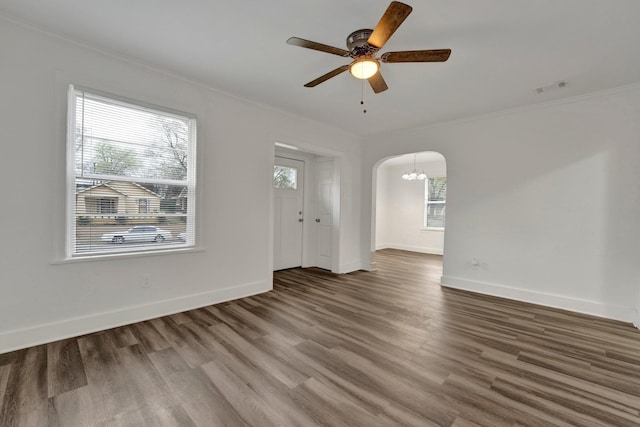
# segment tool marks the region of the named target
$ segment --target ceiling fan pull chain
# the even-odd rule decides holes
[[[365,104],[365,79],[363,79],[362,82],[361,100],[361,104],[363,107],[363,113],[365,113],[367,112]]]

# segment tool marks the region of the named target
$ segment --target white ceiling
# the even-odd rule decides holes
[[[408,0],[415,10],[381,51],[451,48],[453,52],[447,63],[382,64],[382,73],[389,86],[388,91],[375,95],[367,85],[365,93],[367,113],[363,115],[360,103],[362,84],[346,72],[314,88],[303,88],[304,84],[349,61],[340,57],[284,44],[288,37],[295,36],[343,48],[347,34],[357,29],[374,27],[389,4],[388,0],[181,0],[121,0],[99,1],[73,0],[0,0],[0,14],[100,48],[123,55],[204,83],[214,88],[363,135],[460,118],[597,91],[640,81],[640,0]],[[566,88],[536,96],[532,90],[560,80],[569,82]]]

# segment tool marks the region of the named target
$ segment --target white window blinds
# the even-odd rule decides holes
[[[446,199],[447,177],[438,177],[436,178],[427,178],[425,182],[425,205],[424,226],[433,229],[444,229],[445,225]]]
[[[195,195],[196,181],[195,166],[196,122],[194,117],[148,107],[72,87],[69,92],[68,158],[69,166],[69,205],[67,253],[71,256],[83,256],[119,252],[137,252],[193,246],[195,242]]]

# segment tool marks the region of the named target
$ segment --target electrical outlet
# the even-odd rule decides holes
[[[475,270],[479,270],[480,265],[480,261],[476,258],[472,258],[471,261],[471,269]]]
[[[141,285],[142,288],[150,288],[151,286],[151,281],[149,277],[148,276],[144,276],[142,280]]]

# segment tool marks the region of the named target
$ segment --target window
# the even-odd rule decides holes
[[[129,253],[195,246],[195,168],[196,122],[194,117],[162,110],[71,87],[69,92],[68,145],[68,196],[67,253],[69,257],[98,255],[108,253]]]
[[[138,213],[142,213],[141,214],[145,213],[149,213],[148,206],[148,200],[146,199],[138,199]]]
[[[116,213],[117,211],[116,205],[117,203],[117,199],[111,198],[103,198],[101,199],[97,199],[97,213]]]
[[[290,167],[278,165],[274,165],[274,177],[273,179],[275,188],[295,190],[297,189],[297,169],[293,167]]]
[[[91,213],[102,214],[106,214],[117,213],[117,198],[101,198],[87,197],[85,200],[87,212]]]
[[[446,191],[447,181],[446,177],[437,177],[435,178],[427,178],[425,181],[425,201],[424,226],[429,229],[445,230]]]

